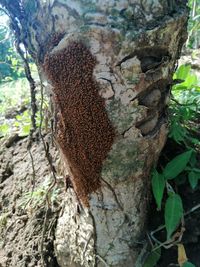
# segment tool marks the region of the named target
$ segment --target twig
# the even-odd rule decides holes
[[[9,18],[9,12],[6,11],[8,10],[3,9],[5,8],[0,7],[0,11],[4,12]]]
[[[193,105],[197,107],[199,106],[195,103],[187,103],[189,104],[185,103],[187,104],[181,103],[177,100],[175,98],[171,98],[171,100],[175,102],[177,105],[182,106],[187,106],[185,107],[190,106],[192,106]]]
[[[49,208],[47,204],[45,215],[43,226],[41,241],[40,246],[40,253],[42,262],[42,266],[45,267],[45,261],[43,252],[44,244],[44,238],[46,230],[47,219]]]
[[[159,240],[154,237],[152,239],[159,244],[158,246],[154,247],[155,248],[151,250],[154,251],[161,247],[165,247],[163,248],[168,249],[180,243],[182,239],[184,231],[185,231],[185,229],[183,226],[180,231],[181,232],[176,232],[173,237],[169,240],[167,240],[164,242],[163,243],[159,241]]]
[[[147,233],[147,237],[149,242],[151,246],[152,249],[154,246],[154,245],[149,234],[150,233]]]
[[[103,263],[105,263],[103,264],[107,267],[110,267],[100,255],[96,254],[96,257]]]
[[[32,111],[31,120],[33,129],[36,130],[36,114],[37,110],[36,99],[36,85],[34,79],[32,77],[30,67],[28,62],[27,57],[25,57],[23,52],[21,48],[20,49],[20,44],[18,40],[16,42],[16,47],[17,51],[21,57],[24,63],[25,74],[30,86],[31,102],[31,107]]]
[[[140,252],[140,254],[139,254],[135,263],[135,267],[142,267],[144,262],[145,256],[147,252],[148,243],[146,242],[143,246],[142,250]]]
[[[57,178],[55,172],[56,174],[55,168],[52,163],[52,158],[49,152],[49,147],[47,143],[46,144],[42,133],[42,125],[44,117],[43,116],[43,108],[44,98],[44,94],[43,90],[44,88],[41,77],[40,73],[38,70],[39,75],[41,90],[41,96],[40,113],[40,121],[39,130],[39,134],[41,138],[45,152],[45,155],[49,164],[50,168],[52,174],[54,179],[53,182],[48,189],[47,193],[46,194],[46,199],[48,203],[49,207],[50,207],[50,205],[48,197],[49,193],[56,184],[57,182]]]
[[[101,179],[107,186],[113,194],[115,200],[120,210],[123,211],[123,208],[119,202],[119,201],[114,190],[110,184],[105,180],[102,178]]]
[[[57,218],[54,218],[51,222],[49,226],[48,236],[47,234],[48,239],[50,239],[51,231],[54,226],[54,225],[57,220]]]
[[[35,187],[35,182],[36,178],[35,169],[33,156],[31,150],[32,149],[28,149],[28,153],[29,153],[31,159],[32,173],[31,186],[32,184],[31,194],[30,198],[24,206],[24,211],[29,203],[30,205],[32,201],[32,199],[33,194]]]
[[[190,210],[185,213],[184,216],[186,216],[200,208],[200,203],[198,204],[190,209]]]
[[[180,242],[180,238],[182,238],[183,233],[185,229],[186,228],[182,227],[180,232],[179,235],[179,239],[175,241],[174,240],[177,236],[176,237],[177,232],[170,240],[168,240],[164,242],[162,242],[155,238],[154,234],[164,229],[165,227],[165,225],[160,225],[158,228],[153,231],[151,231],[150,236],[151,238],[154,242],[159,244],[159,246],[153,249],[157,249],[158,247],[162,247],[162,246],[166,248],[168,248],[172,246],[173,246],[179,242]],[[183,214],[183,218],[184,218],[195,211],[200,208],[200,203],[199,203],[188,211]]]

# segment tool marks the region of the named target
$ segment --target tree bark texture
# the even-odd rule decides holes
[[[68,189],[63,200],[63,209],[58,220],[55,236],[55,250],[58,263],[61,267],[72,266],[97,266],[128,267],[139,266],[138,257],[144,237],[150,190],[150,170],[157,160],[166,140],[167,130],[167,107],[173,75],[182,46],[187,36],[186,32],[187,14],[186,1],[146,0],[96,0],[56,0],[42,1],[24,0],[20,5],[3,3],[10,12],[14,29],[19,41],[23,43],[38,65],[44,77],[51,86],[52,99],[54,104],[54,124],[55,132],[73,187]]]

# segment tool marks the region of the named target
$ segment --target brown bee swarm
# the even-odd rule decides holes
[[[107,115],[103,98],[98,93],[98,86],[93,77],[93,70],[96,64],[96,60],[87,48],[81,43],[75,42],[71,42],[66,48],[53,54],[48,54],[45,58],[44,69],[50,80],[52,82],[56,105],[59,110],[59,114],[56,133],[58,142],[67,160],[72,176],[72,180],[73,186],[80,200],[86,205],[88,205],[88,198],[89,194],[97,190],[100,186],[100,178],[103,160],[105,160],[114,140],[115,133]]]

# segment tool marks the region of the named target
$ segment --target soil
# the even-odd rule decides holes
[[[59,183],[52,190],[49,194],[51,198],[49,196],[49,208],[46,204],[46,193],[52,181],[47,159],[46,159],[42,142],[35,139],[31,145],[30,154],[27,145],[30,139],[26,138],[22,140],[14,138],[13,144],[6,147],[7,142],[1,140],[0,149],[0,267],[8,267],[43,266],[54,267],[58,266],[53,251],[54,229],[59,210],[57,202],[62,193],[59,187]],[[53,162],[58,166],[58,157],[55,148],[51,146],[51,154],[54,155]],[[32,154],[33,161],[30,159]],[[34,172],[32,165],[34,163]],[[61,188],[65,188],[62,184]]]

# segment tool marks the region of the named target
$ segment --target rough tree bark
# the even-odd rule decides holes
[[[167,132],[167,114],[166,110],[172,82],[172,77],[182,46],[186,39],[187,8],[186,1],[146,0],[103,0],[99,1],[87,0],[40,0],[6,1],[0,0],[2,4],[8,11],[19,43],[23,43],[35,61],[43,75],[43,79],[48,81],[52,89],[52,100],[54,104],[54,129],[73,187],[68,189],[64,201],[64,207],[58,221],[55,236],[55,249],[57,260],[60,266],[94,266],[131,267],[135,266],[141,249],[141,242],[144,238],[150,191],[150,181],[149,174],[152,167],[156,162],[165,143]]]

